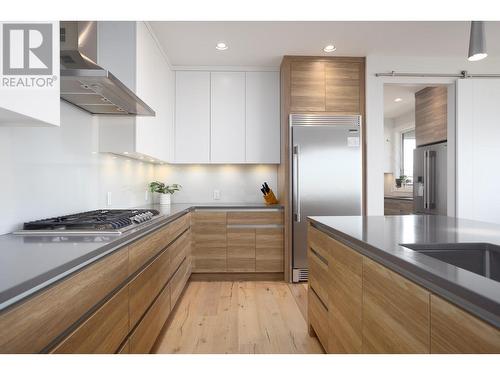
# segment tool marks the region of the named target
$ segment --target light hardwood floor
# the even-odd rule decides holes
[[[229,281],[219,282],[191,281],[163,331],[153,351],[157,353],[180,353],[184,354],[213,353],[263,353],[268,354],[291,353],[324,353],[317,339],[308,335],[306,320],[307,304],[307,290],[305,284],[290,284],[282,282],[233,282]]]

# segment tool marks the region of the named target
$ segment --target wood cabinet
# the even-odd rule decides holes
[[[292,112],[315,111],[325,111],[325,63],[322,61],[313,61],[315,60],[303,61],[291,61],[290,84],[291,89],[290,96],[290,109]]]
[[[145,157],[166,162],[171,162],[173,155],[173,146],[171,141],[173,137],[174,85],[175,77],[146,23],[129,21],[125,22],[107,21],[98,22],[98,63],[112,72],[155,111],[155,116],[99,116],[99,151],[120,154],[126,153],[130,157],[138,158]]]
[[[245,162],[245,72],[211,72],[211,122],[210,151],[211,149],[210,161],[214,163],[240,163]]]
[[[310,225],[308,231],[309,265],[309,293],[308,320],[311,334],[316,334],[325,349],[329,353],[500,353],[500,330],[430,292],[402,276],[363,255]]]
[[[350,114],[358,114],[362,112],[362,91],[364,87],[364,63],[353,61],[348,62],[331,60],[325,63],[325,98],[325,111],[332,112]]]
[[[193,213],[193,273],[222,273],[226,272],[235,273],[276,273],[283,272],[283,214],[281,210],[266,209],[262,210],[243,210],[213,211],[201,209]]]
[[[430,353],[430,318],[429,313],[430,293],[419,286],[373,261],[365,257],[363,263],[363,352],[368,353]]]
[[[384,215],[409,215],[414,213],[414,205],[413,200],[408,200],[392,198],[384,198]]]
[[[0,353],[35,353],[40,352],[63,353],[93,353],[146,352],[150,349],[167,318],[171,308],[177,301],[191,274],[189,213],[131,244],[123,247],[85,267],[85,268],[0,314]],[[167,244],[161,251],[157,251],[160,242]],[[149,259],[143,259],[143,254],[149,254]],[[152,249],[147,249],[145,243],[149,243]],[[169,239],[167,233],[173,235]]]
[[[192,226],[193,247],[193,272],[226,272],[226,267],[227,246],[226,227],[226,212],[217,211],[199,210],[192,213],[193,227]]]
[[[246,119],[245,124],[245,161],[248,163],[259,163],[280,164],[280,133],[279,104],[280,100],[279,85],[279,72],[246,72],[245,95],[245,99],[246,103],[245,112]]]
[[[477,318],[439,297],[431,295],[431,353],[449,354],[454,353],[470,354],[493,353],[500,354],[500,330],[494,328]]]
[[[279,76],[277,72],[228,72],[176,71],[175,153],[174,163],[263,163],[276,164],[280,162],[279,89]]]
[[[255,240],[255,229],[251,228],[227,228],[227,272],[255,272],[256,253]]]
[[[76,353],[88,354],[93,353],[100,354],[114,354],[129,332],[129,317],[128,294],[128,287],[124,287],[93,314],[52,351],[57,354],[67,353],[78,354]]]
[[[178,163],[209,163],[210,157],[210,73],[198,71],[176,71],[175,112],[175,134],[174,161]]]
[[[416,145],[420,146],[447,140],[447,111],[448,91],[447,86],[438,86],[436,87],[427,87],[419,91],[415,95],[415,129]]]

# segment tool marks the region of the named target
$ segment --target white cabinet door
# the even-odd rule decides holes
[[[246,72],[246,79],[246,162],[251,163],[280,163],[280,113],[279,72]]]
[[[213,163],[241,163],[245,162],[245,72],[212,72],[211,77],[211,155],[210,161]]]
[[[175,162],[182,163],[208,163],[210,160],[210,72],[186,71],[176,71],[176,94],[175,117]]]

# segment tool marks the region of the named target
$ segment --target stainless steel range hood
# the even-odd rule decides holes
[[[110,72],[99,66],[92,58],[97,59],[97,22],[71,21],[73,22],[61,22],[60,31],[61,49],[60,53],[61,73],[61,98],[93,114],[132,115],[155,116],[155,112],[131,90]]]

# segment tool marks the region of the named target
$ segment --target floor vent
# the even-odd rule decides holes
[[[293,269],[292,280],[294,282],[304,282],[308,281],[308,269],[303,268],[301,269]]]

